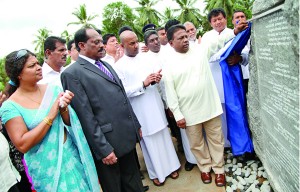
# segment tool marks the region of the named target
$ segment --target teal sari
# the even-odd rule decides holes
[[[65,191],[69,192],[76,191],[80,192],[83,191],[100,192],[100,187],[93,159],[86,139],[82,130],[81,125],[75,112],[70,106],[68,106],[71,122],[71,126],[66,126],[64,123],[59,112],[51,127],[41,142],[29,150],[24,156],[28,169],[29,174],[32,178],[33,184],[36,191],[41,192],[50,192]],[[10,100],[5,101],[0,109],[0,114],[4,123],[13,118],[21,115],[27,127],[30,130],[36,127],[46,117],[50,110],[58,95],[62,90],[58,86],[48,85],[45,95],[39,109],[30,109],[24,108],[18,104]],[[67,129],[67,138],[64,144],[64,128]]]

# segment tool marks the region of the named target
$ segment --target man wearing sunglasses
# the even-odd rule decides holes
[[[66,63],[67,56],[66,41],[60,37],[50,36],[45,40],[44,45],[44,50],[45,58],[44,62],[42,66],[43,79],[38,82],[41,84],[47,84],[51,82],[52,84],[52,82],[60,86],[61,86],[60,78],[60,74],[64,69],[64,67],[63,67]]]

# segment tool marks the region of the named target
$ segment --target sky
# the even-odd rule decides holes
[[[42,28],[46,28],[52,32],[51,35],[58,36],[65,30],[72,34],[77,30],[79,26],[73,25],[66,26],[68,23],[78,21],[76,17],[71,14],[81,5],[85,3],[88,15],[96,14],[100,15],[91,22],[101,29],[103,8],[108,4],[112,2],[116,2],[117,0],[89,0],[87,1],[81,0],[17,0],[0,0],[0,5],[1,9],[0,14],[0,58],[4,57],[11,52],[17,50],[24,48],[34,51],[34,45],[31,43],[36,39],[34,35],[38,35],[38,30]],[[179,8],[175,2],[171,0],[160,0],[158,4],[154,7],[162,14],[166,7],[175,8]],[[138,3],[134,0],[119,0],[126,3],[130,8],[138,7]],[[194,6],[202,11],[204,7],[202,0],[198,0]]]

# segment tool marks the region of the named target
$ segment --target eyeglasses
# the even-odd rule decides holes
[[[14,60],[14,63],[18,60],[25,56],[28,52],[26,49],[22,49],[18,51]]]

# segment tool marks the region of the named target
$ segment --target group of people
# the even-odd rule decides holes
[[[64,39],[53,36],[48,37],[44,44],[45,61],[41,67],[34,53],[24,49],[12,52],[5,58],[5,69],[10,81],[1,100],[2,105],[0,111],[1,118],[9,137],[16,149],[24,155],[24,166],[29,170],[21,177],[26,177],[36,191],[71,191],[140,192],[148,190],[149,186],[143,186],[140,172],[136,146],[140,145],[149,177],[155,186],[162,186],[167,178],[178,179],[180,164],[169,129],[177,140],[186,157],[185,169],[190,172],[197,163],[203,183],[212,183],[211,170],[215,172],[215,184],[221,187],[226,185],[223,154],[226,119],[221,118],[223,112],[221,94],[216,85],[218,81],[211,69],[210,58],[222,48],[226,42],[248,27],[245,17],[239,16],[237,23],[235,18],[236,14],[245,15],[242,11],[236,11],[233,20],[236,26],[233,30],[226,28],[226,13],[221,9],[214,9],[209,13],[208,18],[213,30],[196,39],[197,30],[192,22],[181,23],[174,19],[166,23],[165,27],[156,28],[152,23],[143,28],[145,46],[141,46],[135,33],[130,27],[124,26],[119,31],[120,44],[115,34],[107,34],[103,35],[94,29],[88,27],[79,29],[74,36],[74,40],[68,42],[67,47]],[[5,182],[5,191],[15,192],[24,190],[18,188],[19,174],[11,164],[8,154],[7,144],[5,144],[5,158],[1,159],[1,168],[3,160],[10,179]],[[232,66],[244,61],[244,56],[234,54],[229,59]],[[71,58],[71,64],[65,66],[68,54]],[[4,139],[0,133],[0,141],[5,143]]]

